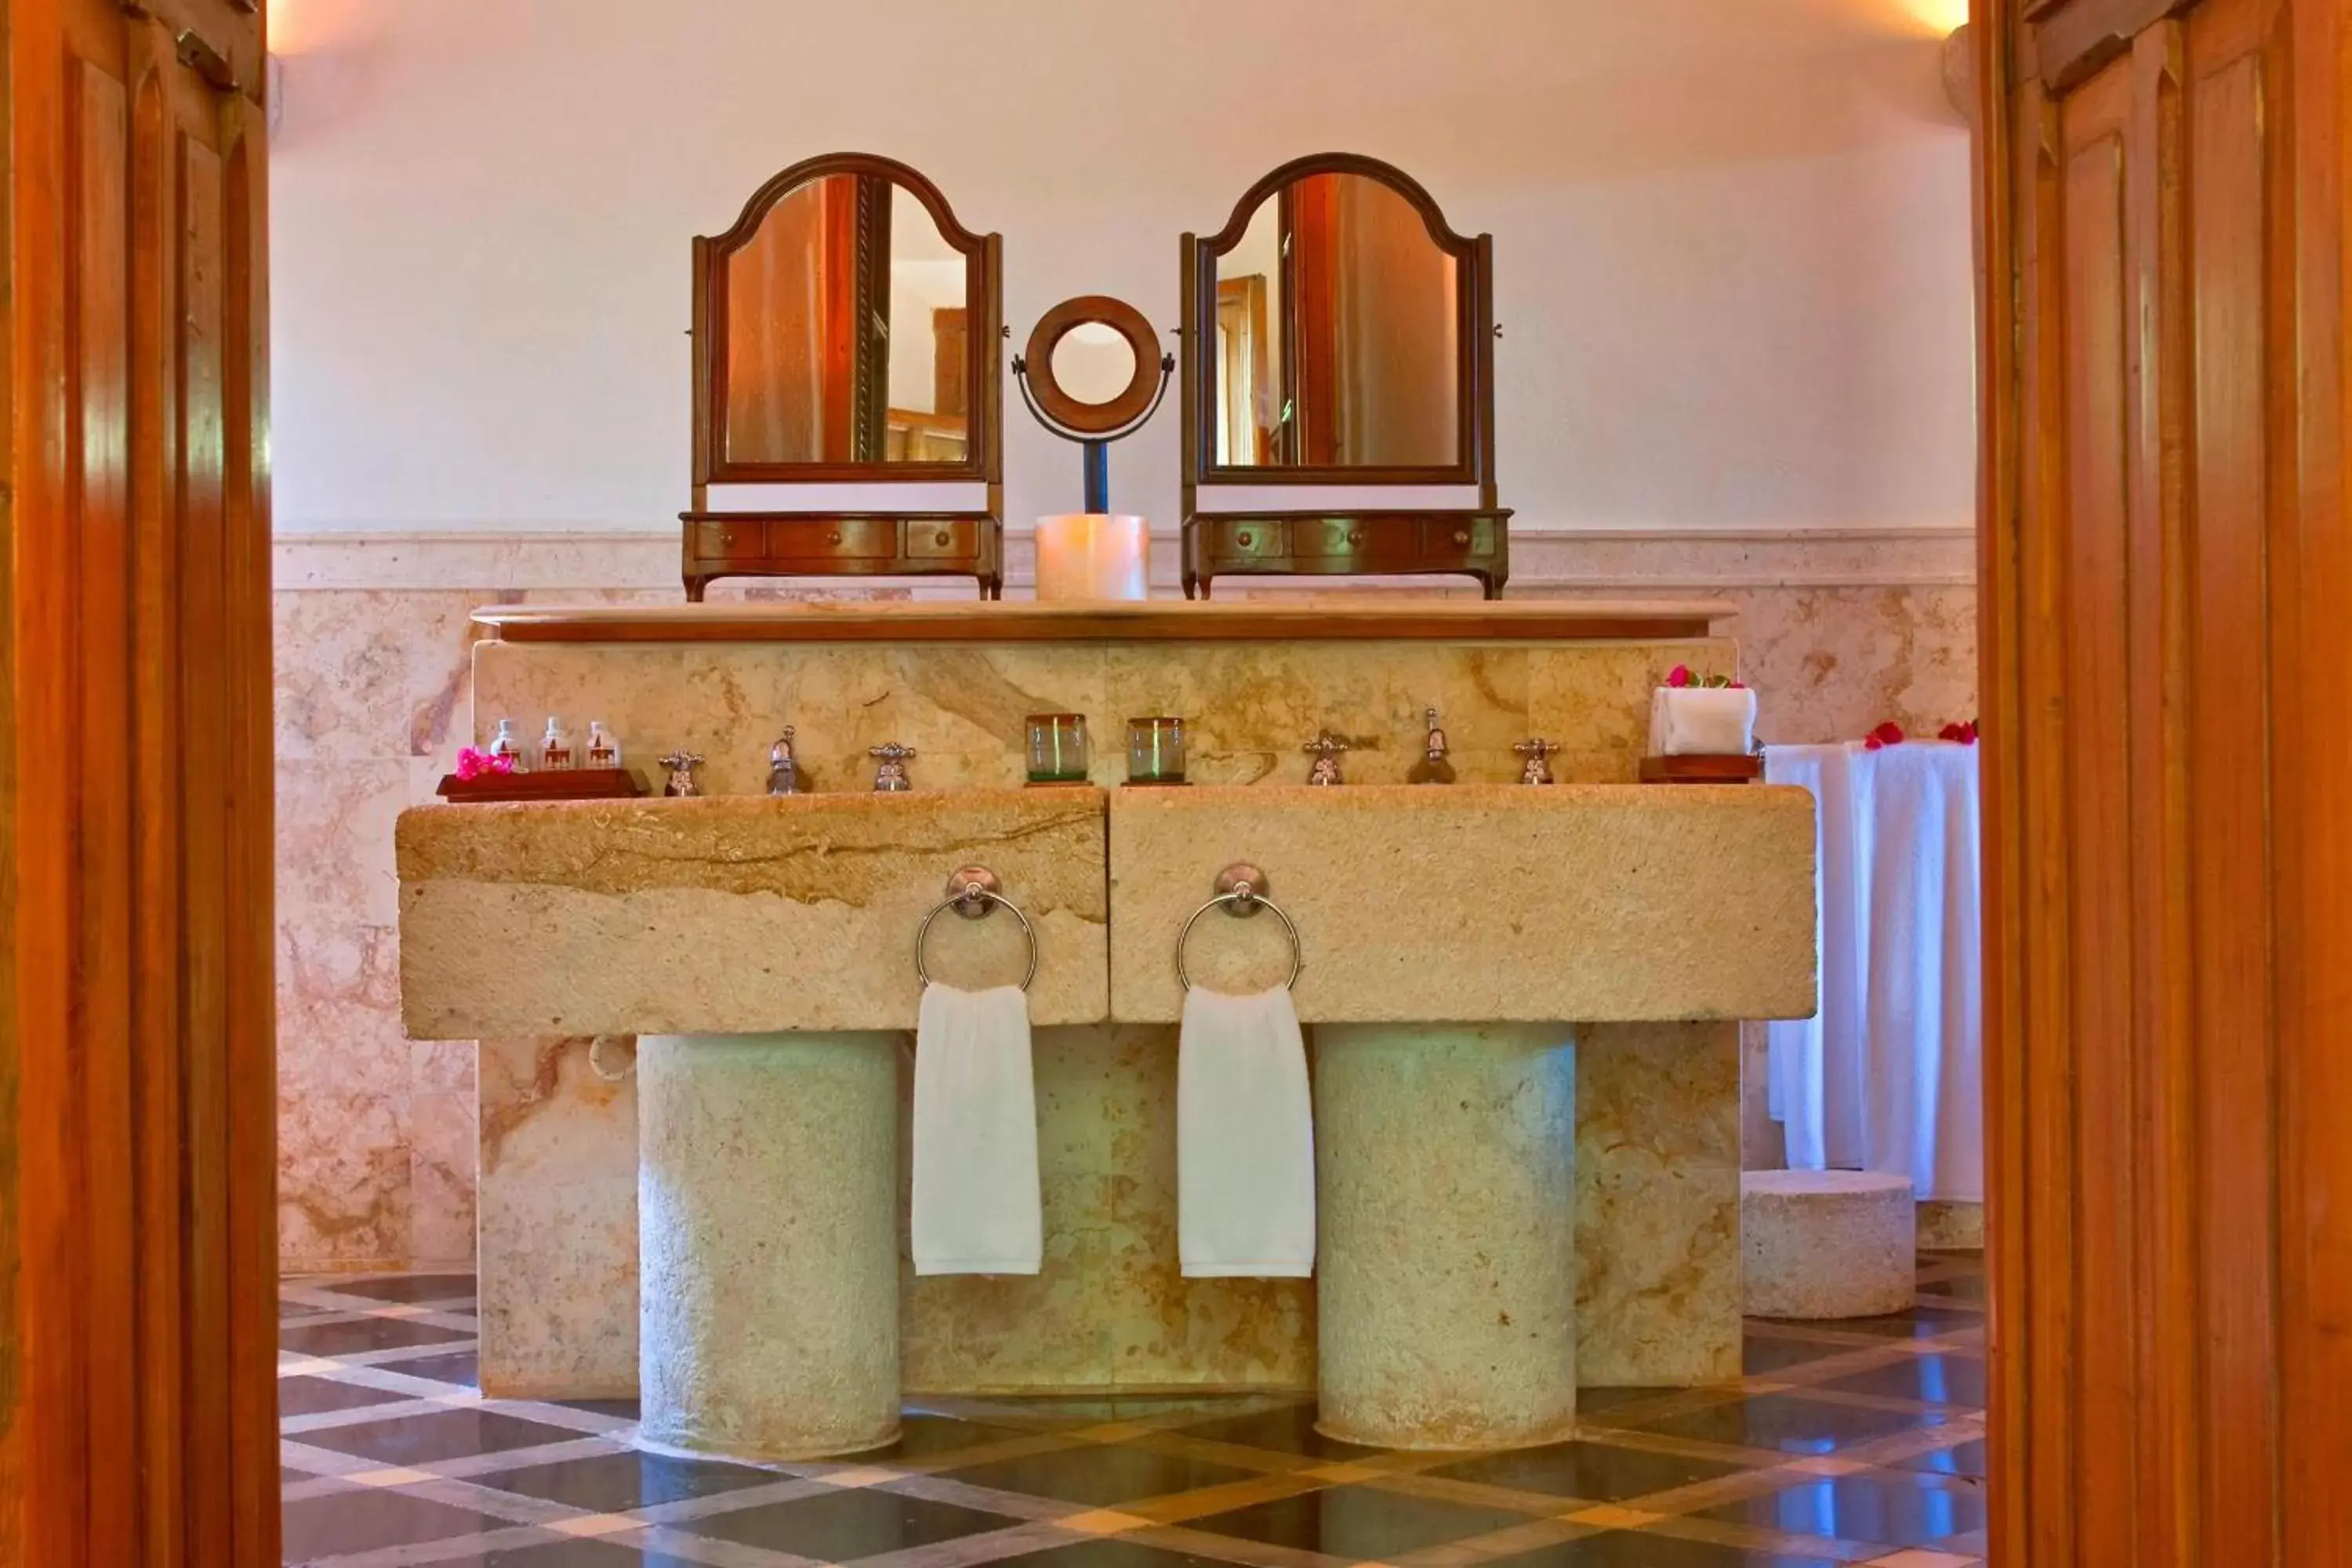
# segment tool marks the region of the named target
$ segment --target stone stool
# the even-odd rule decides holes
[[[1907,1310],[1914,1302],[1916,1233],[1914,1190],[1909,1177],[1897,1174],[1839,1171],[1760,1170],[1742,1173],[1745,1311],[1753,1316],[1811,1320],[1885,1315]]]

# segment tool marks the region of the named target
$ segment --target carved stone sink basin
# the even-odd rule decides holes
[[[1121,1021],[1171,1021],[1181,1016],[1173,945],[1186,917],[1212,894],[1219,869],[1238,861],[1263,868],[1276,903],[1297,922],[1304,961],[1294,1000],[1305,1022],[1491,1022],[1727,1020],[1807,1016],[1814,1008],[1813,802],[1805,791],[1779,786],[1448,785],[1204,787],[1117,791],[1109,803],[1111,1009]],[[1235,920],[1213,910],[1197,923],[1186,952],[1195,983],[1227,991],[1255,991],[1280,980],[1291,962],[1286,932],[1275,919]]]
[[[1276,902],[1297,922],[1305,963],[1295,996],[1306,1022],[1696,1021],[1805,1016],[1814,1005],[1812,805],[1801,789],[1564,784],[1542,789],[1499,785],[1019,790],[424,807],[399,822],[404,1013],[415,1038],[912,1028],[917,1014],[914,933],[960,865],[985,864],[1035,925],[1039,964],[1029,999],[1033,1023],[1171,1022],[1181,1015],[1175,937],[1230,862],[1263,867]],[[1280,921],[1209,913],[1187,949],[1196,981],[1224,991],[1261,989],[1286,973],[1291,952]],[[937,978],[971,986],[1018,980],[1028,953],[1015,921],[938,921],[927,949]]]
[[[403,1012],[412,1038],[462,1038],[616,1033],[667,1034],[913,1028],[919,995],[912,942],[925,913],[941,901],[950,872],[970,862],[986,866],[1036,928],[1039,962],[1029,1005],[1035,1024],[1094,1022],[1107,1014],[1106,880],[1100,791],[1074,789],[645,800],[420,807],[398,822]],[[1001,910],[986,920],[938,920],[926,949],[935,978],[973,986],[1017,982],[1028,954],[1017,923]]]

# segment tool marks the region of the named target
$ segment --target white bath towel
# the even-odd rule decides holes
[[[917,1274],[1034,1275],[1042,1262],[1042,1215],[1030,1029],[1024,993],[1011,985],[973,993],[933,983],[923,993],[919,1011],[913,1098],[911,1247]]]
[[[1313,1272],[1316,1241],[1315,1173],[1311,1102],[1303,1038],[1289,991],[1279,987],[1251,996],[1234,996],[1195,987],[1186,994],[1180,1048],[1178,1110],[1181,1271],[1187,1277],[1307,1277]]]
[[[1757,710],[1757,694],[1748,688],[1657,688],[1654,692],[1650,752],[1654,755],[1747,755],[1752,751]]]

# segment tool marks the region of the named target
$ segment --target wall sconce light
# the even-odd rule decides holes
[[[1963,23],[1948,35],[1942,46],[1941,66],[1943,81],[1948,99],[1965,122],[1973,125],[1976,119],[1976,69],[1971,23]]]

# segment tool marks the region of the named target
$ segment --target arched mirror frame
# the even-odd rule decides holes
[[[1001,237],[963,228],[938,187],[913,167],[879,155],[848,153],[822,155],[795,163],[769,179],[751,196],[734,225],[719,235],[694,239],[694,319],[696,484],[825,482],[985,482],[1001,477],[1001,353],[983,352],[1001,336]],[[753,242],[769,214],[782,199],[808,183],[834,175],[873,176],[905,189],[925,207],[944,243],[966,258],[965,300],[975,324],[989,321],[987,338],[974,342],[967,368],[968,443],[964,458],[947,462],[866,461],[747,462],[730,459],[727,449],[729,266],[733,255]]]
[[[1186,596],[1208,596],[1212,581],[1221,575],[1385,575],[1458,573],[1478,579],[1487,598],[1499,596],[1507,575],[1507,510],[1499,506],[1495,468],[1492,236],[1457,234],[1428,191],[1401,168],[1368,155],[1327,152],[1290,160],[1257,181],[1239,198],[1224,228],[1204,238],[1189,233],[1181,237],[1183,575]],[[1219,391],[1208,359],[1217,337],[1218,260],[1241,244],[1258,208],[1297,180],[1329,173],[1373,178],[1400,195],[1419,213],[1434,244],[1457,260],[1459,441],[1455,463],[1440,466],[1244,466],[1215,463],[1213,433]],[[1201,486],[1434,487],[1476,486],[1477,503],[1460,509],[1202,511],[1197,493]]]
[[[935,184],[907,163],[874,153],[835,153],[805,159],[780,171],[753,192],[733,226],[718,236],[694,237],[692,325],[692,501],[682,517],[684,581],[689,601],[700,601],[708,583],[726,576],[953,575],[976,577],[984,597],[1001,596],[1003,552],[1002,436],[1002,237],[966,229]],[[818,178],[845,174],[876,176],[908,191],[923,205],[944,242],[966,258],[965,300],[971,321],[965,457],[954,461],[740,462],[728,458],[726,431],[728,268],[732,256],[752,241],[770,211],[788,194]],[[712,510],[709,492],[712,485],[977,483],[986,486],[985,510],[872,512],[811,510]]]

